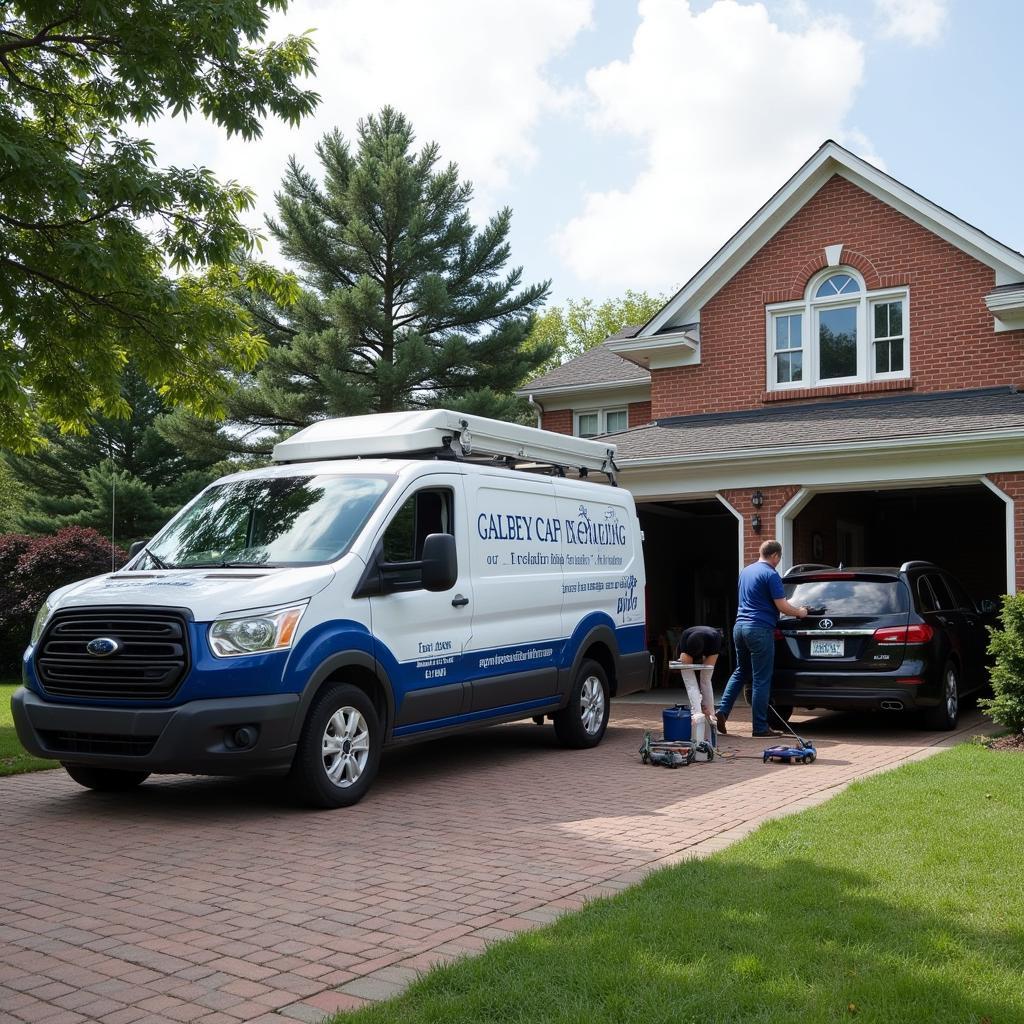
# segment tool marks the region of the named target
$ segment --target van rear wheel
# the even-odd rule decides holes
[[[605,672],[600,664],[592,660],[585,660],[578,670],[567,707],[552,715],[557,738],[564,747],[580,749],[596,746],[601,740],[605,732],[610,711],[609,686]]]
[[[335,808],[355,804],[366,794],[378,770],[382,746],[382,732],[378,716],[371,700],[361,689],[349,684],[337,683],[328,687],[318,696],[310,710],[303,728],[289,778],[290,788],[303,803],[322,808]]]
[[[124,792],[135,788],[143,783],[149,776],[150,772],[108,768],[99,766],[61,763],[67,773],[75,782],[84,787],[99,792]]]

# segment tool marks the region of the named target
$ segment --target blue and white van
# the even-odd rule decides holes
[[[273,466],[223,477],[204,490],[120,570],[54,591],[40,610],[24,660],[24,684],[13,696],[13,711],[20,740],[36,756],[59,759],[75,781],[94,789],[134,788],[152,773],[286,774],[302,799],[325,808],[353,804],[368,790],[385,746],[523,718],[550,719],[565,747],[594,747],[605,733],[610,698],[649,687],[652,666],[645,639],[644,570],[640,531],[631,494],[585,477],[601,471],[614,483],[613,445],[436,409],[318,422],[275,447]]]

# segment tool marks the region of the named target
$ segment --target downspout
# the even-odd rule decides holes
[[[542,430],[542,419],[544,411],[540,403],[536,402],[532,394],[527,396],[527,403],[535,407],[537,419],[537,428]]]

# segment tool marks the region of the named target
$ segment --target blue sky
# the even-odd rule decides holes
[[[313,144],[331,126],[351,135],[358,118],[390,102],[410,115],[421,140],[434,139],[477,188],[473,212],[479,222],[503,204],[513,207],[512,257],[529,281],[552,278],[552,303],[588,296],[599,299],[633,288],[669,293],[681,284],[830,136],[908,185],[1016,250],[1024,249],[1022,94],[1019,73],[1024,4],[1013,0],[768,0],[516,0],[293,0],[288,13],[273,20],[272,36],[314,28],[320,63],[316,86],[325,98],[316,116],[294,130],[270,123],[262,142],[240,145],[200,122],[167,121],[146,127],[165,163],[202,163],[257,189],[260,216],[269,210],[289,152],[314,169]]]

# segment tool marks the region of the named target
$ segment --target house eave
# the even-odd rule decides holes
[[[996,330],[1015,330],[1024,329],[1024,285],[1020,288],[1003,290],[990,293],[985,297],[986,306],[996,320]]]
[[[678,366],[696,365],[700,363],[700,343],[689,333],[679,333],[606,343],[608,348],[617,355],[649,370],[662,369]]]

